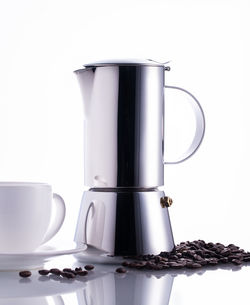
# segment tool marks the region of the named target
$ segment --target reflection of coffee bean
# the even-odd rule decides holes
[[[119,267],[121,268],[117,268],[116,271],[118,273],[126,273],[127,272],[125,268]]]
[[[40,276],[38,279],[38,281],[45,282],[50,280],[51,279],[47,276]]]
[[[31,276],[31,272],[29,271],[21,271],[20,273],[19,271],[19,276],[25,278],[30,277]]]
[[[49,270],[43,269],[41,270],[40,270],[37,272],[41,275],[47,275],[51,272]]]
[[[89,271],[94,269],[94,266],[92,265],[85,265],[84,268]]]
[[[51,270],[50,268],[50,273],[56,275],[60,275],[61,273],[61,271],[60,270],[56,268],[52,268]]]

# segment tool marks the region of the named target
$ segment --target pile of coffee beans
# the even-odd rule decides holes
[[[207,243],[202,240],[198,240],[191,242],[182,242],[178,245],[170,252],[162,252],[157,255],[149,255],[127,256],[126,259],[130,259],[130,261],[125,261],[121,264],[125,267],[138,269],[153,270],[175,269],[188,268],[192,269],[201,268],[204,266],[212,265],[213,266],[221,264],[229,264],[240,265],[244,262],[250,262],[250,253],[233,244],[226,246],[220,243],[213,243],[211,242]]]
[[[201,268],[205,266],[214,266],[222,264],[232,264],[240,266],[245,262],[250,262],[250,253],[233,244],[226,246],[221,243],[213,243],[211,242],[207,243],[203,240],[182,242],[178,245],[170,252],[162,252],[157,255],[149,254],[145,255],[129,256],[123,258],[129,260],[122,262],[122,266],[114,270],[118,273],[125,273],[128,271],[123,267],[145,270],[151,270],[180,269],[184,268],[195,269]],[[55,268],[49,270],[43,269],[37,272],[42,276],[53,275],[61,278],[74,279],[78,276],[84,276],[88,275],[88,271],[94,270],[94,265],[85,265],[83,271],[82,267],[76,267],[74,270],[70,268],[65,268],[62,270]],[[26,278],[31,276],[31,272],[26,270],[18,273],[21,277]]]
[[[65,268],[62,270],[55,268],[49,269],[51,270],[43,269],[38,271],[38,273],[42,276],[46,276],[52,274],[52,275],[60,277],[69,279],[73,279],[77,277],[78,276],[84,276],[88,275],[88,271],[90,271],[94,269],[94,266],[92,265],[85,265],[84,268],[85,270],[82,269],[82,267],[77,267],[74,269],[69,268]],[[19,272],[19,276],[25,278],[29,277],[33,274],[29,271],[25,270],[26,271],[21,271]]]

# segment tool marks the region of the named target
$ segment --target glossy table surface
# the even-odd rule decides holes
[[[157,271],[139,271],[129,269],[126,274],[119,274],[115,272],[117,265],[95,265],[95,269],[84,277],[72,280],[64,279],[59,279],[53,276],[40,276],[36,270],[32,270],[32,276],[26,279],[20,278],[17,271],[0,271],[0,304],[9,305],[17,304],[34,305],[61,305],[65,304],[94,305],[164,305],[190,304],[194,305],[207,304],[250,304],[250,264],[246,264],[238,268],[232,265],[226,266],[222,264],[220,268],[210,267],[193,271],[189,270]],[[46,268],[50,268],[55,267],[59,268],[83,266],[84,264],[76,261],[72,256],[63,256],[47,263]]]

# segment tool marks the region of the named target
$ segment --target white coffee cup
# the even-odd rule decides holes
[[[0,253],[26,253],[31,252],[38,248],[41,245],[49,240],[58,232],[62,225],[65,217],[65,204],[61,196],[52,192],[51,186],[45,183],[17,182],[0,182]],[[52,215],[52,209],[53,211],[53,218]]]

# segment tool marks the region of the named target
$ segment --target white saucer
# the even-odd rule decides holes
[[[87,245],[86,246],[85,250],[84,250],[79,253],[77,253],[74,255],[76,259],[80,262],[86,263],[101,264],[112,264],[110,265],[116,264],[120,264],[125,260],[124,257],[120,256],[110,256],[108,253],[94,247]]]
[[[27,253],[0,253],[0,270],[19,270],[27,268],[32,269],[37,268],[42,266],[51,259],[58,256],[76,254],[81,252],[85,250],[86,246],[84,244],[80,245],[73,242],[65,243],[61,245],[54,245],[46,244],[41,246],[33,252]]]

